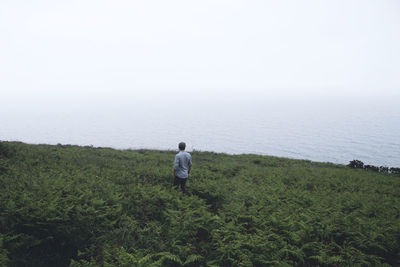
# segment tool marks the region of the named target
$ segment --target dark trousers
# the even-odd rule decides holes
[[[175,176],[174,181],[174,186],[175,186],[177,190],[180,184],[181,189],[183,193],[186,193],[186,182],[187,178],[183,179],[185,178],[180,178]]]

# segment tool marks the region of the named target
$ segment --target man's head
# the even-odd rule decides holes
[[[179,150],[184,151],[185,150],[186,144],[184,142],[180,142],[179,145]]]

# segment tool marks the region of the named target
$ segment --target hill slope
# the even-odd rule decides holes
[[[172,189],[172,165],[175,151],[122,151],[104,148],[69,146],[34,145],[12,142],[0,142],[0,265],[21,266],[233,266],[315,265],[328,266],[358,264],[365,265],[400,264],[400,177],[351,169],[341,165],[254,155],[229,155],[204,152],[193,152],[193,169],[188,182],[189,196]]]

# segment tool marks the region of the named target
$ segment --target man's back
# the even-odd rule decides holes
[[[185,179],[183,178],[188,178],[189,172],[189,170],[192,165],[192,160],[191,156],[188,152],[184,151],[180,151],[175,157],[174,164],[175,175],[179,178]]]

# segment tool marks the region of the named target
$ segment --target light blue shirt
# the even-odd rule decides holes
[[[188,178],[189,173],[188,172],[189,169],[192,165],[192,160],[191,156],[188,152],[184,151],[181,151],[177,154],[176,154],[174,162],[174,169],[176,172],[175,176],[176,175],[179,178]]]

